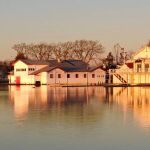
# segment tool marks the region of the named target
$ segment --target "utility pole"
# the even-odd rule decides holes
[[[125,64],[126,60],[126,55],[127,53],[124,48],[121,48],[123,56],[123,64]]]
[[[115,55],[116,59],[115,57],[116,63],[116,64],[123,63],[121,64],[125,64],[126,60],[127,53],[123,47],[121,47],[119,43],[118,43],[114,45],[114,49]],[[121,62],[120,63],[120,61],[121,61]]]
[[[115,57],[116,63],[117,65],[119,62],[119,56],[121,49],[121,47],[119,43],[118,43],[114,45],[115,55],[116,59]]]

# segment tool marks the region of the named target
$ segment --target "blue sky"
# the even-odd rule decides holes
[[[83,39],[88,39],[99,40],[104,46],[107,51],[110,51],[113,47],[114,44],[119,43],[128,50],[135,50],[139,48],[150,40],[150,21],[149,17],[150,11],[150,0],[0,0],[0,53],[1,51],[0,59],[6,59],[14,57],[15,53],[11,48],[14,44],[22,42],[32,43],[33,42],[57,42],[70,40]]]

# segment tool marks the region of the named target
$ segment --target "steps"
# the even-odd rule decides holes
[[[122,83],[127,84],[127,82],[120,74],[116,73],[114,74],[121,82]]]

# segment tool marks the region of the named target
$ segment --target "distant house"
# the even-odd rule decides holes
[[[141,50],[134,54],[132,59],[126,62],[126,64],[125,64],[118,69],[112,69],[109,71],[110,73],[111,78],[110,83],[127,84],[145,84],[150,83],[150,48],[149,46],[145,46],[145,47],[141,49]]]
[[[99,66],[97,67],[89,67],[88,64],[84,63],[83,61],[77,60],[65,60],[61,62],[57,62],[56,60],[44,61],[24,60],[18,60],[18,61],[14,63],[14,70],[9,76],[9,83],[12,84],[34,84],[39,83],[37,84],[54,85],[99,85],[105,83],[105,71],[100,68]]]

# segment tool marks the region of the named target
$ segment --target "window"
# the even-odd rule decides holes
[[[50,74],[50,78],[53,78],[53,74]]]
[[[58,74],[58,78],[61,78],[61,74]]]
[[[95,78],[95,74],[92,74],[92,78]]]
[[[84,78],[87,78],[87,74],[84,74]]]
[[[79,75],[77,74],[74,76],[77,78],[79,78]]]
[[[137,64],[137,72],[141,72],[141,64]]]
[[[148,72],[149,70],[149,64],[145,64],[145,72]]]
[[[16,71],[26,71],[26,68],[19,68],[21,69],[16,69]]]
[[[27,70],[32,71],[36,70],[34,69],[36,68],[30,68]]]
[[[70,78],[70,74],[67,74],[67,78]]]

